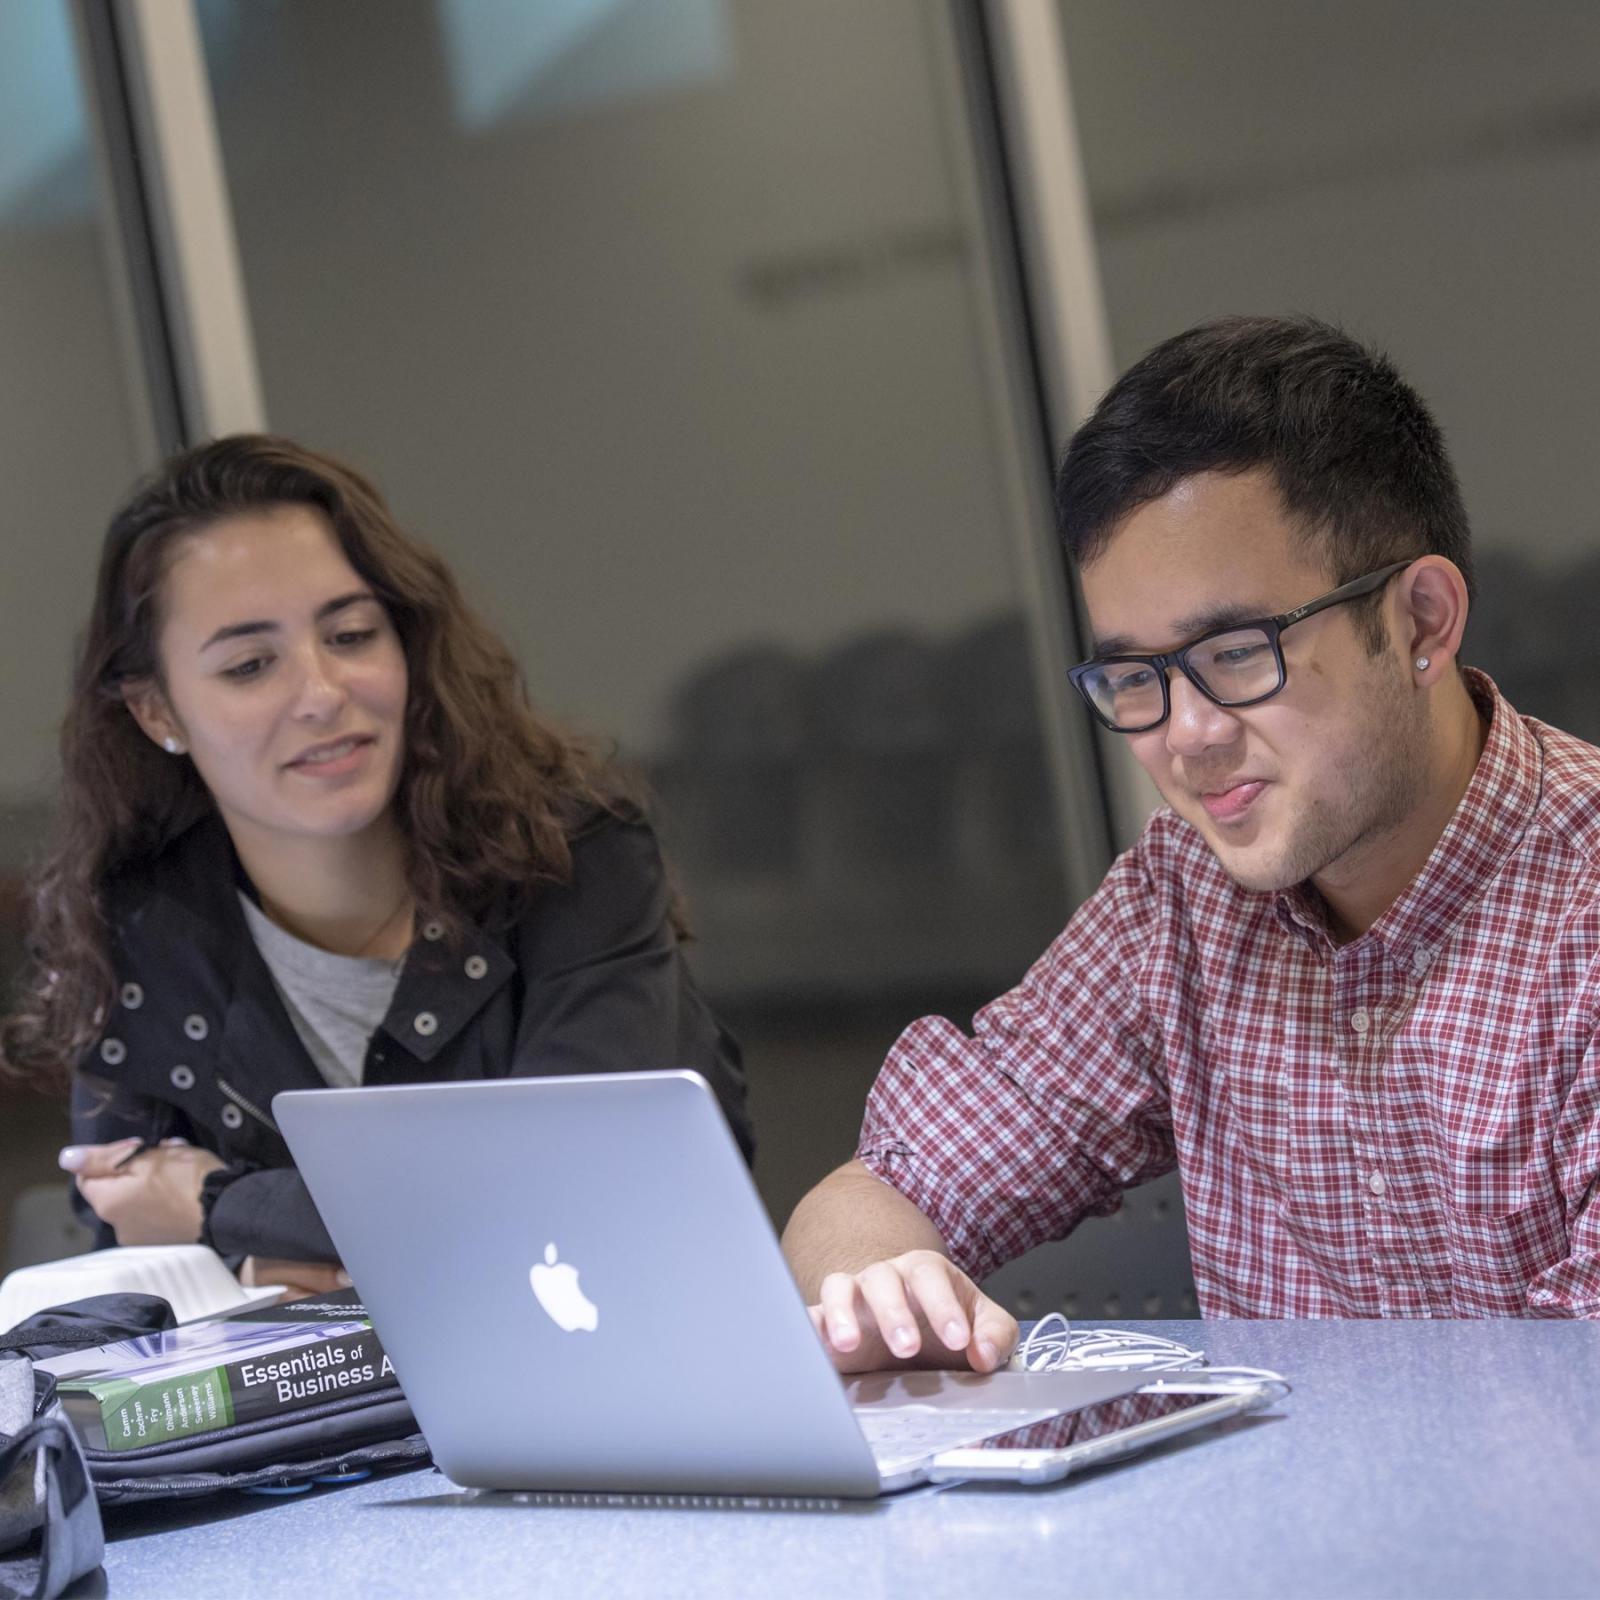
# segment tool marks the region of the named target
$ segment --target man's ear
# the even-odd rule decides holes
[[[1468,616],[1469,604],[1466,583],[1459,569],[1444,556],[1431,555],[1420,558],[1401,576],[1397,585],[1402,609],[1402,626],[1409,641],[1410,669],[1418,682],[1435,682],[1455,664]]]
[[[186,752],[187,744],[183,731],[160,688],[150,679],[138,683],[124,685],[121,692],[126,706],[142,730],[151,740],[169,753],[176,754]]]

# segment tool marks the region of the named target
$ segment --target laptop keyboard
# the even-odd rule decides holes
[[[996,1434],[1005,1433],[1026,1425],[1035,1418],[1033,1413],[996,1409],[947,1411],[914,1407],[898,1407],[890,1409],[855,1410],[854,1416],[874,1456],[881,1473],[887,1476],[943,1451],[969,1445]]]

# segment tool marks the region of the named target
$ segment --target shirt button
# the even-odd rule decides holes
[[[1349,1021],[1350,1028],[1357,1034],[1363,1036],[1369,1031],[1370,1023],[1370,1015],[1365,1009],[1357,1009],[1350,1014]]]
[[[99,1054],[104,1062],[114,1066],[119,1064],[126,1059],[126,1047],[122,1040],[112,1037],[108,1037],[101,1042]]]
[[[1368,1187],[1372,1194],[1380,1197],[1384,1194],[1386,1187],[1385,1179],[1381,1173],[1373,1172],[1368,1179]]]
[[[438,1027],[438,1020],[435,1014],[425,1011],[418,1014],[414,1020],[413,1026],[416,1032],[424,1037],[430,1036],[436,1032]]]
[[[1411,965],[1415,975],[1420,976],[1426,972],[1429,964],[1427,952],[1419,950],[1413,956]]]
[[[488,962],[480,955],[472,955],[465,963],[465,972],[468,977],[475,980],[483,978],[488,970]]]
[[[180,1090],[187,1090],[193,1087],[195,1080],[195,1075],[192,1068],[187,1065],[180,1064],[173,1067],[169,1075],[171,1083]]]
[[[125,1009],[136,1010],[142,1005],[144,997],[142,988],[137,982],[128,982],[123,985],[120,991],[120,1002]]]
[[[229,1103],[223,1107],[221,1114],[221,1120],[224,1126],[231,1130],[236,1130],[242,1126],[243,1120],[243,1114],[236,1105]]]
[[[209,1026],[205,1018],[198,1014],[191,1014],[185,1019],[184,1029],[186,1035],[189,1039],[198,1042],[203,1040],[208,1036]]]
[[[423,926],[422,933],[423,938],[431,942],[439,940],[443,935],[443,925],[437,921],[430,921]]]

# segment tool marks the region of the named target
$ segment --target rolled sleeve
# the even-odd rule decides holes
[[[1158,1035],[1138,997],[1137,974],[1150,949],[1154,903],[1137,852],[1128,853],[1019,986],[977,1013],[970,1037],[943,1017],[924,1018],[909,1027],[892,1048],[869,1097],[856,1157],[930,1217],[957,1264],[977,1279],[1038,1244],[1065,1236],[1086,1216],[1114,1212],[1123,1190],[1160,1176],[1177,1162]]]
[[[1536,1274],[1528,1285],[1528,1314],[1541,1317],[1600,1319],[1600,1041],[1592,1041],[1565,1099],[1552,1149],[1567,1210],[1567,1248],[1564,1257]]]

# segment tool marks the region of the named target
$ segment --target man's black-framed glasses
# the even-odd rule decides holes
[[[1176,667],[1209,701],[1226,708],[1248,707],[1271,698],[1285,687],[1286,670],[1280,639],[1286,629],[1325,609],[1371,594],[1412,563],[1407,560],[1390,564],[1347,583],[1284,614],[1225,625],[1172,652],[1148,655],[1116,654],[1089,660],[1070,669],[1069,677],[1097,719],[1110,730],[1125,733],[1148,732],[1165,722],[1170,713],[1169,671]]]

